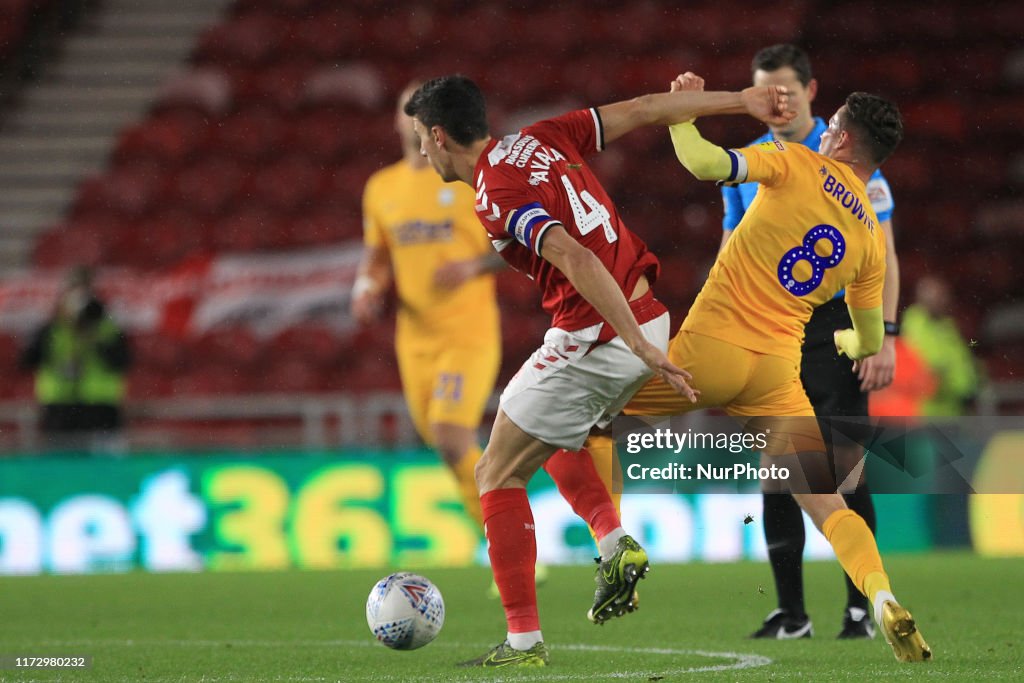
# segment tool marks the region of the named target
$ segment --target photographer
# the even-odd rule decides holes
[[[36,332],[21,357],[21,366],[36,372],[36,396],[41,408],[40,429],[50,442],[71,446],[95,446],[84,439],[113,434],[122,426],[122,402],[125,391],[125,373],[130,363],[130,351],[125,335],[107,313],[92,288],[92,275],[89,269],[79,266],[70,273],[62,288],[52,318]]]

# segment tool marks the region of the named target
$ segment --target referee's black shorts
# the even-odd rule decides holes
[[[853,362],[845,356],[841,356],[836,352],[833,335],[835,330],[849,328],[853,325],[844,300],[840,297],[816,308],[806,326],[804,343],[802,351],[801,380],[810,401],[818,417],[841,417],[867,416],[868,398],[866,393],[860,390],[860,381],[852,369]]]

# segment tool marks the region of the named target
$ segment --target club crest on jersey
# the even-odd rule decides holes
[[[868,197],[873,206],[889,198],[884,188],[878,185],[872,185],[867,188],[868,192]]]
[[[455,198],[455,193],[449,186],[439,189],[437,198],[438,204],[443,207],[447,207],[453,205]]]

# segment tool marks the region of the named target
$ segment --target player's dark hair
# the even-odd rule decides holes
[[[903,138],[904,132],[902,116],[894,103],[881,97],[863,92],[853,92],[846,99],[846,112],[844,125],[855,128],[861,133],[859,137],[863,148],[870,154],[872,163],[880,165],[893,153]]]
[[[785,43],[773,45],[762,49],[754,56],[751,65],[751,73],[760,70],[771,72],[788,66],[793,69],[798,79],[803,86],[807,86],[813,77],[809,56],[804,50],[794,44]]]
[[[484,97],[478,86],[467,77],[456,74],[433,79],[426,82],[415,91],[404,107],[405,114],[416,118],[428,129],[439,124],[454,141],[461,145],[468,145],[489,135]]]

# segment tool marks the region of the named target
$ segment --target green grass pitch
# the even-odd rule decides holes
[[[78,671],[0,671],[0,681],[227,682],[298,681],[309,682],[348,681],[729,681],[1024,680],[1024,559],[983,559],[960,553],[889,557],[887,561],[897,595],[911,608],[936,656],[929,664],[899,665],[879,637],[869,642],[836,641],[844,595],[838,565],[822,561],[806,566],[808,606],[816,627],[813,640],[755,642],[744,638],[773,606],[770,570],[764,563],[656,566],[641,584],[641,611],[597,628],[584,617],[593,588],[590,567],[552,567],[548,582],[539,589],[542,623],[553,661],[549,668],[529,671],[459,670],[452,663],[478,655],[504,637],[501,605],[485,597],[490,578],[486,568],[421,571],[437,583],[446,599],[447,622],[436,642],[414,652],[392,652],[372,641],[363,614],[367,592],[384,570],[314,572],[23,577],[0,579],[0,655],[92,655],[92,668]]]

